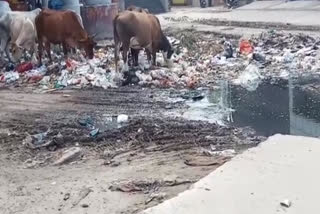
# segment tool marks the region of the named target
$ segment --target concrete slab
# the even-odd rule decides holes
[[[269,8],[270,9],[279,9],[296,10],[314,10],[314,6],[315,7],[320,5],[320,2],[318,1],[293,1],[284,3],[276,5],[275,5]]]
[[[182,10],[175,9],[171,12],[159,15],[161,16],[171,18],[177,18],[186,17],[191,20],[204,19],[214,19],[227,21],[250,22],[265,22],[282,23],[296,25],[320,26],[319,13],[320,11],[316,11],[306,10],[302,11],[280,10],[234,10],[231,12],[218,12],[215,10],[203,10],[200,8],[185,8]]]
[[[292,10],[318,10],[319,5],[320,7],[320,2],[318,1],[287,1],[289,2],[283,1],[256,1],[246,5],[245,5],[237,9],[238,10]]]
[[[253,2],[249,4],[243,6],[237,9],[238,10],[261,10],[276,6],[277,5],[281,5],[285,2],[283,1],[257,1]]]
[[[149,209],[143,212],[145,214],[246,214],[256,213],[263,214],[278,213],[295,214],[307,213],[314,214],[318,213],[318,197],[320,193],[319,183],[320,177],[320,166],[317,164],[320,160],[320,139],[312,138],[277,135],[272,137],[257,147],[249,150],[237,156],[198,182],[189,190],[182,193],[176,197],[157,206]],[[291,207],[285,208],[280,205],[280,201],[288,199],[293,203]]]

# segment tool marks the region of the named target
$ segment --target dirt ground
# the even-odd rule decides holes
[[[238,152],[259,143],[261,139],[236,128],[221,127],[217,125],[199,121],[189,121],[167,116],[171,112],[180,112],[187,108],[184,103],[175,101],[180,95],[181,91],[143,88],[130,86],[111,90],[65,90],[48,93],[35,93],[32,88],[4,88],[0,90],[1,107],[0,140],[0,213],[69,213],[106,213],[135,213],[176,195],[186,189],[193,183],[209,173],[229,159],[229,157],[210,155],[205,152],[213,146],[218,150],[233,149]],[[121,127],[100,126],[100,133],[94,138],[89,136],[90,129],[79,125],[79,119],[88,115],[98,125],[107,118],[119,114],[129,114],[129,122]],[[81,148],[81,154],[70,163],[59,165],[53,165],[61,156],[63,151],[74,147]],[[26,136],[48,131],[47,141],[51,143],[33,147],[25,143]]]

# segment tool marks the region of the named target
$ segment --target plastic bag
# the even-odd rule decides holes
[[[240,43],[240,53],[246,55],[248,55],[252,53],[254,48],[253,47],[249,40],[241,40]]]

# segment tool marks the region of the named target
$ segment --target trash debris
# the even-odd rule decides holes
[[[63,200],[66,201],[70,198],[70,193],[66,193],[64,196]]]
[[[244,39],[240,41],[239,50],[240,48],[240,53],[244,55],[248,55],[252,53],[253,51],[253,47],[251,43],[249,43],[251,42],[245,39]]]
[[[99,133],[100,129],[98,128],[95,129],[90,132],[90,136],[92,137],[96,137]]]
[[[228,150],[218,151],[213,151],[212,150],[211,155],[215,155],[227,157],[234,157],[236,155],[236,151],[233,149],[226,149]]]
[[[84,117],[86,118],[82,118],[78,120],[79,124],[82,126],[84,126],[88,128],[92,128],[94,126],[94,122],[92,118],[90,117]]]
[[[53,164],[54,165],[60,165],[68,163],[74,160],[79,157],[82,153],[82,149],[78,147],[73,147],[71,148],[70,148],[66,150],[62,153],[61,157],[56,160]]]
[[[281,207],[282,206],[288,208],[292,205],[292,202],[290,200],[286,199],[280,202]]]
[[[152,202],[153,201],[157,200],[157,202],[161,202],[162,201],[166,198],[167,194],[165,193],[151,193],[147,200],[146,199],[145,204],[148,204]]]
[[[210,166],[215,165],[219,166],[223,164],[229,160],[228,156],[224,156],[219,158],[206,157],[200,156],[201,157],[196,157],[188,159],[185,160],[184,163],[189,166]]]
[[[249,91],[253,91],[257,89],[263,77],[261,75],[257,66],[253,64],[250,64],[245,70],[238,78],[233,81],[234,83],[240,85],[245,88]]]
[[[10,84],[14,82],[25,83],[38,83],[41,79],[40,86],[44,89],[54,88],[61,89],[68,87],[84,88],[88,87],[115,88],[122,85],[138,84],[144,86],[164,88],[174,87],[183,88],[195,88],[202,86],[214,85],[218,80],[225,79],[229,80],[240,79],[254,80],[255,86],[258,79],[266,77],[283,77],[282,71],[286,70],[291,75],[307,75],[311,73],[320,73],[320,62],[319,39],[303,34],[286,34],[282,32],[273,30],[244,39],[226,39],[215,35],[209,36],[204,36],[200,33],[192,31],[175,33],[175,38],[169,37],[175,51],[172,57],[173,65],[168,69],[161,53],[157,53],[157,63],[160,67],[150,68],[145,55],[141,53],[139,57],[139,67],[135,68],[124,74],[120,72],[115,72],[113,62],[114,57],[112,48],[108,50],[100,50],[95,53],[95,58],[87,61],[82,59],[81,54],[75,59],[62,60],[61,56],[56,57],[55,62],[47,67],[43,66],[39,68],[35,67],[28,71],[23,71],[31,68],[31,63],[27,62],[14,69],[11,65],[7,72],[0,71],[0,82]],[[254,78],[244,75],[252,63],[259,69],[259,78]]]
[[[80,191],[78,195],[74,200],[72,204],[74,208],[77,205],[92,192],[94,191],[92,189],[87,187],[83,187]]]
[[[227,58],[229,58],[233,57],[233,47],[231,43],[232,42],[226,41],[224,43],[224,51],[222,55]]]
[[[147,193],[151,190],[160,187],[176,186],[179,185],[193,183],[197,181],[193,180],[182,179],[174,178],[176,179],[167,178],[169,179],[157,180],[149,180],[129,181],[125,181],[127,180],[121,181],[117,181],[113,182],[111,186],[108,188],[112,191],[131,192],[138,192],[143,191]]]
[[[33,69],[33,64],[30,62],[26,62],[24,63],[23,63],[19,65],[16,67],[16,71],[19,73],[23,73],[32,69]]]
[[[87,204],[81,204],[81,207],[84,208],[88,208],[90,206]]]
[[[128,115],[123,114],[119,114],[121,115],[118,115],[117,120],[118,123],[124,123],[128,122],[128,117],[129,119]]]
[[[9,71],[11,72],[7,72],[1,75],[0,78],[0,82],[4,82],[8,84],[14,82],[18,80],[20,76],[19,76],[18,72]]]
[[[27,136],[23,141],[23,145],[25,145],[33,149],[39,148],[42,147],[46,147],[50,146],[53,142],[52,140],[48,139],[46,139],[47,136],[50,131],[50,129],[49,129],[45,132],[33,135],[27,135]]]

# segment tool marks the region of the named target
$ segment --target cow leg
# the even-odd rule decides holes
[[[68,58],[68,51],[66,43],[62,43],[63,51],[65,59],[66,58]]]
[[[50,46],[50,42],[47,41],[45,44],[46,51],[49,59],[50,63],[52,63],[51,51]]]
[[[151,65],[151,53],[147,48],[146,50],[148,63]]]
[[[4,50],[9,61],[11,64],[13,62],[10,56],[9,51],[9,46],[10,40],[9,38],[6,42],[5,40],[4,46],[5,44],[4,49]]]
[[[129,70],[128,65],[128,56],[129,46],[130,42],[126,42],[128,43],[123,43],[122,48],[123,46],[122,54],[124,65],[123,64],[123,69],[121,70],[126,71],[128,71]]]
[[[42,60],[43,46],[43,42],[40,38],[39,36],[38,45],[38,53],[39,57],[38,55],[39,59],[39,65],[42,65]]]
[[[34,42],[31,48],[31,54],[30,52],[31,56],[31,60],[35,62],[36,60],[35,54],[34,54],[37,47],[36,46],[36,42]]]
[[[133,60],[133,64],[134,66],[138,66],[139,65],[138,61],[139,53],[140,50],[136,49],[138,50],[134,49],[131,49],[131,52]]]
[[[151,51],[150,49],[150,53],[152,53],[152,65],[155,66],[156,66],[156,50],[152,45]]]

